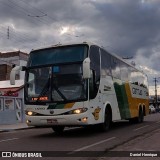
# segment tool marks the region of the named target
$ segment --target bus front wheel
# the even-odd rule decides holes
[[[65,127],[63,126],[54,126],[52,127],[53,131],[57,134],[59,134],[63,133]]]
[[[99,124],[100,130],[101,131],[105,131],[109,130],[112,120],[112,117],[111,112],[107,107],[105,113],[104,118],[104,122],[101,124]]]

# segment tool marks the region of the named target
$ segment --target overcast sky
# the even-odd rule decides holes
[[[160,0],[27,0],[0,0],[0,52],[19,50],[29,53],[31,49],[43,47],[59,43],[77,42],[90,41],[104,47],[109,51],[117,54],[121,57],[134,57],[130,61],[134,61],[136,65],[145,71],[149,78],[149,84],[153,86],[153,77],[160,77],[160,52],[159,54],[160,46]]]

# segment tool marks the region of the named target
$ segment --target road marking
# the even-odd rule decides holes
[[[0,140],[0,144],[2,142],[14,140],[18,139],[20,138],[14,138],[10,139]]]
[[[149,126],[150,125],[146,125],[135,129],[133,130],[136,131],[142,129]]]
[[[81,151],[94,146],[98,145],[102,143],[107,142],[116,138],[117,137],[113,137],[106,139],[92,144],[87,146],[85,146],[81,148],[74,150],[72,153],[79,151]]]

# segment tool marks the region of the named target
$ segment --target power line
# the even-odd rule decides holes
[[[30,17],[34,17],[38,18],[47,16],[47,14],[43,14],[45,15],[27,15]]]
[[[33,17],[35,18],[34,21],[38,21],[43,23],[48,26],[49,22],[50,24],[53,22],[48,20],[50,19],[55,21],[55,18],[54,18],[50,16],[46,13],[37,8],[32,6],[32,5],[29,4],[31,3],[27,3],[22,0],[19,2],[23,2],[26,6],[27,4],[27,7],[24,7],[19,3],[17,4],[14,0],[10,1],[12,0],[7,1],[10,2],[9,4],[6,2],[3,3],[13,9],[13,7],[19,10],[19,12],[24,14],[29,17]],[[69,36],[80,37],[79,35],[68,34]],[[29,8],[28,7],[29,6],[35,10],[28,10],[25,8]],[[37,12],[41,13],[41,15],[35,14],[35,11],[39,11]],[[57,23],[58,26],[59,24],[59,28],[61,28],[62,30],[61,25],[62,24]],[[42,17],[47,17],[44,19],[42,19]],[[17,10],[13,10],[16,11],[17,13]],[[18,14],[21,16],[23,15]],[[49,19],[45,19],[48,18],[49,18]]]
[[[8,1],[13,4],[12,5],[21,9],[22,9],[22,10],[25,14],[27,17],[29,15],[35,17],[39,17],[39,19],[36,19],[36,20],[41,22],[45,24],[46,25],[48,25],[48,21],[47,23],[45,19],[40,19],[43,17],[45,16],[43,15],[47,16],[47,14],[43,12],[40,12],[44,14],[41,15],[37,14],[36,15],[35,10],[27,10],[28,6],[27,4],[27,7],[23,7],[20,3],[17,4],[14,0],[10,1],[12,0]],[[21,2],[23,2],[22,0]]]
[[[40,24],[37,24],[37,20],[40,23],[42,23],[48,26],[49,22],[51,25],[53,20],[55,21],[55,18],[52,17],[48,15],[48,14],[41,10],[37,8],[32,6],[30,3],[26,3],[25,1],[21,0],[20,3],[17,3],[13,0],[9,0],[7,1],[0,1],[2,4],[12,9],[12,11],[17,12],[17,14],[20,16],[24,16],[25,14],[25,19],[28,18],[26,19],[32,20],[29,17],[33,18],[32,21],[32,23],[36,23],[34,24],[38,25]],[[15,44],[19,46],[22,44],[21,47],[24,46],[27,41],[27,39],[31,41],[29,42],[34,42],[30,45],[38,45],[44,41],[39,41],[31,40],[30,32],[34,30],[30,30],[29,34],[20,33],[11,31],[9,27],[8,31],[7,36],[8,34],[8,39],[14,43]],[[78,35],[77,35],[67,34],[64,36],[69,35],[67,36],[82,37]],[[59,23],[56,24],[61,28],[61,24]],[[26,6],[25,8],[23,4],[27,5],[27,8]],[[28,7],[29,5],[30,7],[29,9]],[[11,35],[12,32],[12,37]],[[35,10],[32,10],[33,9]],[[43,18],[44,17],[46,18]]]
[[[22,0],[20,1],[24,3],[28,5],[26,6],[29,6],[34,9],[35,9],[41,13],[43,14],[47,14],[46,13],[39,9],[34,6],[30,5],[30,3],[25,2],[27,1]]]
[[[12,1],[13,2],[9,1],[9,2],[13,4],[9,4],[4,2],[3,4],[8,6],[13,9],[13,6],[15,9],[15,7],[17,8],[13,11],[16,11],[17,13],[17,9],[19,9],[18,11],[22,12],[23,14],[28,15],[29,14],[24,7],[20,7],[22,6],[16,4]],[[38,17],[38,19],[36,19],[37,20],[40,22],[42,22],[42,19],[41,21]],[[47,24],[45,21],[44,24],[48,25],[48,21]],[[36,16],[39,17],[43,17],[41,16]],[[39,26],[38,23],[37,25]],[[42,13],[44,13],[43,11]],[[32,21],[33,22],[33,18]],[[19,13],[19,15],[20,15],[20,14]],[[45,15],[46,15],[46,14],[45,13]],[[44,16],[44,15],[43,14],[43,16]],[[28,17],[28,16],[27,15],[27,17]],[[35,18],[34,20],[35,21]],[[22,36],[21,35],[21,37],[22,37]]]
[[[25,45],[21,45],[27,42],[28,41],[33,44],[33,46],[38,45],[43,42],[41,41],[39,41],[31,40],[31,36],[30,38],[29,34],[27,34],[21,33],[23,34],[16,32],[15,33],[13,27],[11,31],[10,29],[10,35],[13,35],[11,36],[10,36],[9,41],[12,41],[13,43],[18,45],[19,46],[20,44],[21,47]],[[6,36],[7,37],[5,33],[3,33],[7,31],[5,31],[7,27],[8,26],[2,26],[1,24],[0,29],[0,33],[4,36],[2,37]]]
[[[28,18],[29,21],[29,17],[27,16],[29,13],[30,12],[26,12],[26,9],[18,5],[19,6],[15,5],[16,4],[12,2],[14,1],[9,1],[11,3],[7,3],[8,1],[0,1],[0,3],[1,3],[8,7],[12,9],[12,11],[16,13],[20,16],[25,15],[25,18]],[[38,25],[38,23],[36,22],[40,20],[38,19],[37,19],[37,21],[33,21],[32,19],[32,22],[33,24]],[[21,12],[22,14],[20,14]]]
[[[24,3],[28,5],[26,6],[29,6],[34,9],[35,9],[41,13],[43,14],[41,15],[47,15],[47,17],[48,17],[53,20],[55,21],[56,19],[50,16],[48,14],[34,6],[33,7],[30,3],[26,3],[28,2],[24,0],[20,0]]]
[[[29,36],[24,34],[25,33],[22,34],[18,33],[14,34],[13,30],[14,32],[14,28],[12,31],[9,26],[7,27],[8,26],[3,26],[1,25],[2,28],[4,28],[4,30],[0,29],[0,32],[4,35],[6,35],[7,39],[15,41],[20,41],[22,43],[23,40],[26,40],[31,38]],[[6,28],[7,29],[7,33],[6,30]],[[4,33],[6,32],[7,34]],[[16,38],[17,36],[17,40]]]
[[[22,7],[20,3],[17,5],[17,3],[16,3],[12,0],[11,4],[12,3],[16,6],[24,9],[23,12],[24,10],[27,14],[28,12],[30,13],[26,15],[29,17],[37,18],[34,20],[38,20],[40,21],[48,26],[49,22],[51,24],[52,22],[53,21],[57,21],[58,20],[54,18],[49,15],[43,11],[34,6],[33,6],[29,3],[28,3],[25,1],[21,0],[21,2],[23,2],[26,6],[27,4],[27,7],[26,8]],[[70,36],[75,37],[81,37],[82,34],[80,35],[67,34]],[[27,10],[25,9],[29,7],[28,6],[29,6],[35,10]],[[62,29],[61,26],[61,24],[56,22],[59,28]],[[41,14],[36,14],[35,11],[39,11],[37,12]],[[45,19],[41,19],[44,17],[46,17]],[[52,20],[51,22],[49,19],[50,19]],[[48,18],[49,18],[48,20],[47,18]]]

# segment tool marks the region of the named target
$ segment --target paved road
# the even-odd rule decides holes
[[[73,154],[78,150],[81,155],[81,152],[88,154],[92,154],[91,156],[98,153],[103,153],[103,151],[112,150],[117,150],[118,146],[122,150],[126,150],[127,147],[122,148],[123,144],[127,146],[127,143],[132,142],[133,140],[138,138],[139,143],[143,137],[148,134],[153,132],[159,128],[160,124],[160,113],[149,115],[145,118],[145,122],[140,124],[131,124],[127,121],[119,122],[114,123],[110,131],[103,133],[97,132],[96,130],[80,128],[76,128],[66,129],[62,135],[57,135],[49,128],[36,128],[32,129],[9,132],[0,133],[0,151],[15,151],[32,152],[52,151],[47,153],[49,154],[57,153],[53,151],[69,151],[66,153]],[[80,159],[97,159],[92,157],[77,158]],[[59,156],[63,155],[63,152],[57,152]],[[134,146],[134,151],[137,146]],[[61,160],[65,158],[60,157]],[[69,157],[65,159],[72,159]],[[84,151],[90,151],[85,153]],[[52,159],[54,158],[49,158]]]

